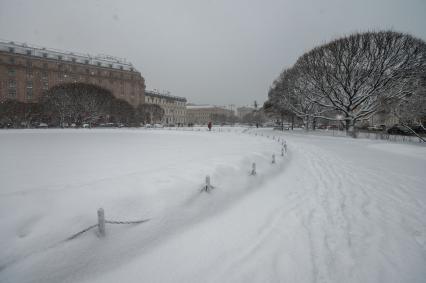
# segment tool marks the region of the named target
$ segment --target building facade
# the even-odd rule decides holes
[[[173,96],[169,94],[162,94],[156,91],[145,91],[145,103],[150,104],[155,104],[159,106],[164,109],[164,116],[161,122],[166,125],[184,125],[186,122],[186,114],[187,116],[186,104],[187,100],[183,97]]]
[[[220,116],[224,116],[229,117],[234,116],[234,111],[217,106],[205,105],[187,105],[187,122],[191,124],[198,124],[203,125],[209,122],[213,122]]]
[[[242,118],[248,114],[252,113],[255,109],[250,107],[241,107],[237,108],[237,114],[238,118],[242,119]]]
[[[104,88],[108,90],[117,98],[125,100],[133,106],[136,106],[144,102],[145,84],[144,78],[141,75],[130,63],[123,59],[105,55],[92,56],[84,54],[79,54],[71,52],[67,52],[19,43],[9,42],[0,42],[0,102],[9,99],[14,99],[25,102],[38,102],[44,93],[52,87],[64,83],[90,83]]]

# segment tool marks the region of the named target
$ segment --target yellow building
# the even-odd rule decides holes
[[[164,109],[165,114],[163,118],[162,123],[166,125],[184,125],[186,122],[186,115],[187,117],[186,108],[186,98],[182,97],[174,96],[167,94],[162,94],[156,91],[145,91],[145,103],[150,104],[155,104],[159,106]]]
[[[187,123],[194,124],[202,124],[200,125],[206,124],[211,121],[211,122],[215,122],[216,119],[221,116],[225,116],[227,117],[234,116],[234,111],[217,106],[207,105],[187,105]]]

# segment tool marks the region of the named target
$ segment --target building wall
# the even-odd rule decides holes
[[[241,107],[237,108],[237,114],[240,119],[241,119],[246,115],[251,113],[255,110],[253,108],[247,107]]]
[[[214,115],[224,115],[229,117],[234,115],[234,111],[214,106],[209,107],[203,106],[188,106],[187,109],[187,121],[188,123],[197,124],[206,124],[211,121],[213,120]]]
[[[25,102],[34,102],[39,101],[45,91],[58,84],[75,82],[90,83],[104,88],[110,90],[115,97],[125,100],[134,106],[144,102],[145,82],[140,73],[134,70],[123,70],[101,65],[100,66],[51,58],[44,58],[36,56],[4,51],[0,51],[0,102],[9,99],[15,99]]]
[[[177,97],[158,93],[148,92],[148,90],[145,94],[145,103],[152,104],[156,104],[164,109],[165,114],[163,118],[162,123],[167,125],[168,124],[182,125],[186,123],[186,118],[187,114],[186,107],[186,99],[182,97]]]

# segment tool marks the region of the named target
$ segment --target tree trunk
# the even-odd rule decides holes
[[[426,140],[418,134],[410,127],[406,124],[404,123],[402,123],[400,124],[406,128],[421,140],[421,141],[426,142]]]
[[[304,127],[305,131],[309,131],[309,116],[304,116],[303,119]]]
[[[354,119],[346,119],[345,122],[345,126],[346,134],[352,137],[352,138],[356,138],[356,134],[355,127],[356,120]]]

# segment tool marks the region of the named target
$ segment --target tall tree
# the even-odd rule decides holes
[[[426,46],[424,42],[409,35],[395,32],[385,31],[356,34],[333,41],[325,45],[316,48],[300,57],[294,66],[299,69],[307,83],[312,86],[319,98],[315,100],[316,104],[329,109],[337,110],[343,114],[347,131],[353,133],[355,123],[360,120],[367,119],[375,113],[380,106],[380,100],[394,98],[401,99],[414,90],[414,86],[426,64]]]

